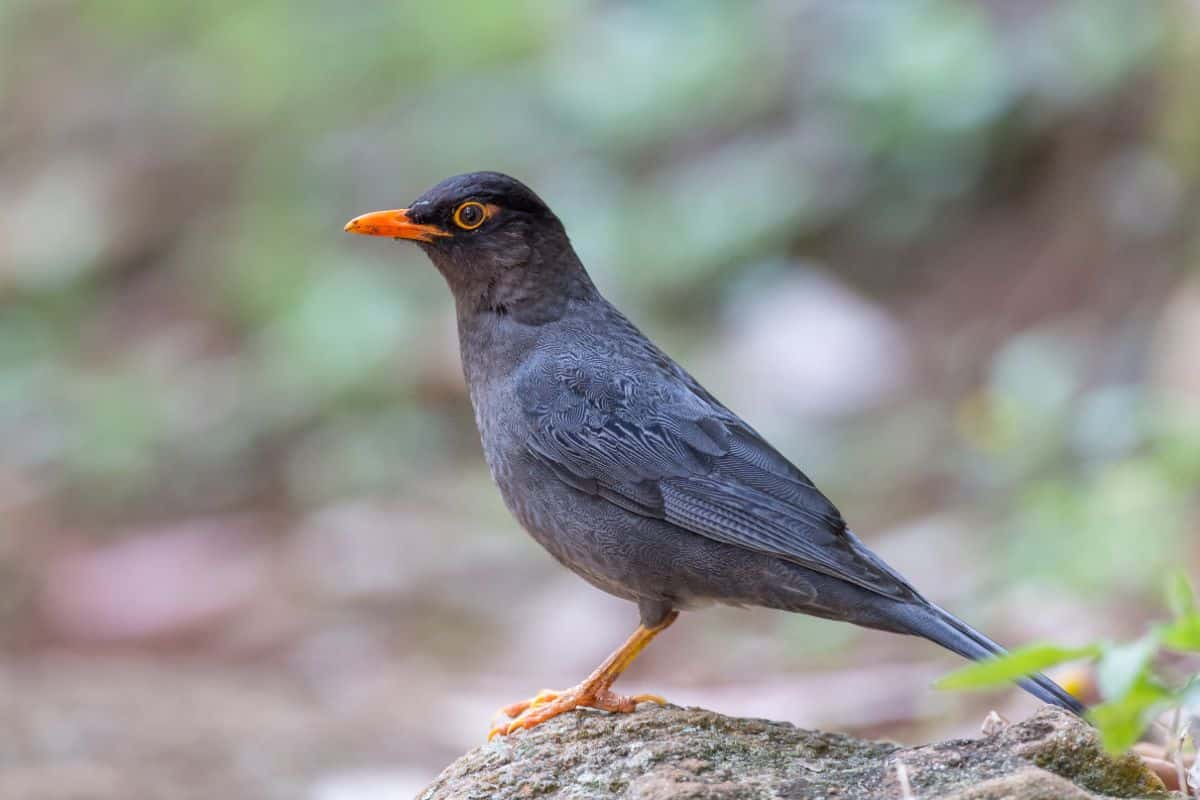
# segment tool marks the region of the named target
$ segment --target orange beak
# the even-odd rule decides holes
[[[452,235],[435,225],[414,223],[409,217],[407,209],[396,209],[368,213],[354,218],[347,223],[344,228],[347,232],[375,236],[386,236],[424,242],[432,242],[437,237],[444,237]]]

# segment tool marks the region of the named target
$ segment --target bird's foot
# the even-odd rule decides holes
[[[488,734],[489,741],[498,735],[505,736],[518,730],[531,728],[565,712],[581,707],[593,708],[613,713],[628,713],[633,711],[640,702],[653,702],[662,706],[667,701],[658,695],[644,694],[629,696],[621,695],[602,687],[589,686],[585,683],[564,691],[543,690],[532,698],[503,707],[499,713],[508,718],[493,727]]]

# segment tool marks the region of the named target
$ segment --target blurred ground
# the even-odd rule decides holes
[[[812,475],[866,539],[932,597],[1006,642],[1129,636],[1158,613],[1162,572],[1200,557],[1200,110],[1200,5],[1190,0],[1013,2],[507,3],[211,3],[200,5],[16,0],[0,8],[0,797],[235,797],[357,800],[414,791],[486,732],[490,710],[542,688],[573,684],[631,630],[636,612],[558,569],[509,519],[486,475],[460,378],[449,297],[416,249],[344,236],[340,225],[355,213],[403,204],[448,174],[491,167],[525,178],[557,209],[599,285],[649,333]],[[632,670],[622,688],[665,693],[672,701],[915,742],[974,730],[988,707],[1029,710],[1025,697],[951,697],[926,688],[956,660],[926,644],[777,613],[725,609],[686,615]]]

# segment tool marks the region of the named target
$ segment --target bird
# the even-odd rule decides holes
[[[854,534],[835,505],[798,468],[648,338],[598,290],[573,247],[562,222],[539,196],[516,178],[486,170],[446,178],[403,208],[360,214],[345,225],[346,232],[415,242],[438,269],[453,295],[462,366],[485,458],[509,511],[552,557],[596,588],[637,604],[640,623],[632,635],[575,688],[545,691],[503,708],[488,737],[512,734],[581,707],[625,714],[644,702],[665,703],[659,695],[618,695],[612,685],[643,649],[684,611],[715,604],[764,607],[852,623],[863,627],[923,637],[967,659],[982,660],[1005,653],[1001,646],[925,597]],[[1084,705],[1044,674],[1032,674],[1019,684],[1043,701],[1083,715]]]

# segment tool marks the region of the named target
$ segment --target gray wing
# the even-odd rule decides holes
[[[665,520],[683,529],[717,541],[782,558],[893,598],[909,601],[919,596],[905,580],[852,536],[837,508],[796,468],[746,424],[712,398],[678,367],[675,375],[644,369],[621,359],[598,363],[581,353],[564,353],[542,359],[520,379],[519,390],[532,433],[527,449],[567,484],[643,516]]]

